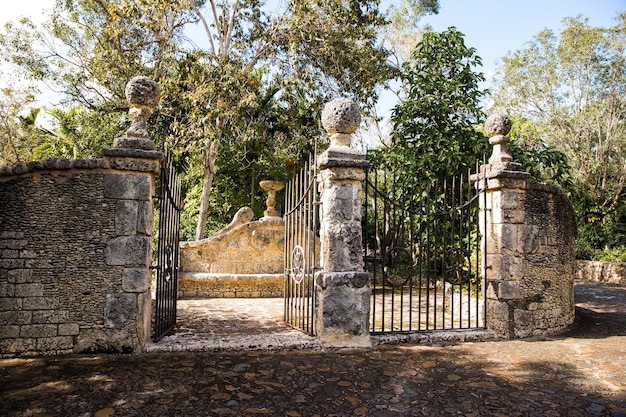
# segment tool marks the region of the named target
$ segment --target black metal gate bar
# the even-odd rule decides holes
[[[181,188],[181,182],[172,164],[171,156],[168,152],[164,158],[160,175],[159,208],[159,221],[157,251],[155,317],[153,341],[158,341],[172,329],[176,324],[178,266],[179,262],[179,245],[180,211],[182,207]]]
[[[364,188],[364,213],[363,220],[366,270],[371,274],[371,332],[407,332],[427,330],[484,328],[486,315],[485,294],[485,275],[481,268],[481,252],[484,258],[485,248],[481,248],[479,224],[485,218],[480,216],[479,199],[482,189],[471,183],[469,173],[449,181],[435,182],[425,190],[408,187],[410,175],[398,175],[372,163]]]
[[[286,323],[315,336],[314,310],[315,306],[315,290],[314,285],[318,259],[316,249],[318,245],[317,232],[319,228],[317,211],[318,205],[318,197],[316,185],[316,164],[315,155],[312,155],[304,168],[287,184],[285,203],[285,240],[284,263],[285,267],[284,288],[285,295],[284,312],[284,319]]]

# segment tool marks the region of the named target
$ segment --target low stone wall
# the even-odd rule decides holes
[[[583,280],[589,280],[609,283],[613,284],[626,285],[626,263],[617,263],[579,260],[577,263],[576,279]]]
[[[136,159],[120,156],[110,158],[87,160],[56,159],[0,168],[0,356],[4,357],[96,351],[115,352],[141,351],[149,338],[151,297],[150,288],[151,239],[153,223],[154,176],[159,167],[157,159]]]
[[[181,273],[179,276],[178,289],[179,298],[183,299],[206,298],[272,298],[283,297],[284,291],[284,274],[222,274],[200,273]]]
[[[209,238],[200,241],[180,242],[180,267],[178,289],[178,298],[233,297],[283,297],[284,222],[280,217],[265,217],[257,221],[251,221],[253,214],[250,208],[242,208],[227,227]]]

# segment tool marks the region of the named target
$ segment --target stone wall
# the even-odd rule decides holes
[[[537,335],[555,333],[568,327],[574,321],[574,280],[576,269],[574,248],[577,231],[573,207],[562,190],[553,186],[530,182],[528,173],[524,172],[520,164],[514,163],[506,148],[511,122],[505,117],[497,115],[488,119],[485,126],[495,150],[487,165],[483,167],[478,185],[486,188],[486,201],[481,203],[486,213],[486,228],[482,234],[486,236],[487,312],[487,325],[500,338],[519,338]]]
[[[284,223],[280,217],[265,217],[257,221],[251,221],[253,214],[251,209],[243,207],[227,227],[209,238],[200,241],[180,242],[180,266],[178,290],[179,298],[225,297],[283,297],[284,251]]]
[[[133,159],[120,155],[110,158],[90,160],[57,159],[0,168],[0,357],[95,351],[128,352],[142,350],[149,337],[151,302],[150,287],[151,239],[153,224],[154,175],[160,165],[156,159]]]
[[[617,263],[579,260],[577,263],[576,279],[581,280],[589,280],[609,283],[613,284],[626,285],[626,263],[621,262]]]
[[[543,184],[528,183],[526,188],[497,193],[490,193],[491,216],[503,215],[499,224],[493,217],[488,242],[488,264],[491,268],[488,272],[488,326],[502,337],[524,337],[558,332],[571,324],[574,319],[574,299],[573,284],[576,266],[573,254],[576,232],[573,210],[569,201],[560,189]]]

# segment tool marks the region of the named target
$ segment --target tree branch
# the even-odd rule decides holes
[[[212,55],[216,56],[215,46],[214,45],[212,33],[211,34],[210,28],[206,20],[200,11],[194,3],[193,6],[193,10],[199,18],[202,23],[203,26],[209,41],[210,51]],[[213,1],[210,2],[213,4]]]
[[[228,23],[227,28],[226,36],[224,42],[224,57],[225,57],[230,47],[232,35],[234,27],[235,21],[235,17],[239,10],[239,0],[235,0],[234,4],[233,4],[231,12]]]
[[[218,39],[219,43],[219,50],[215,51],[215,56],[221,56],[222,52],[223,43],[222,38],[223,38],[221,30],[219,26],[219,16],[218,16],[216,7],[215,0],[210,0],[211,8],[213,16],[214,26],[215,26]]]

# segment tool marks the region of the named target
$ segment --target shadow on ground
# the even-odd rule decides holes
[[[622,311],[609,311],[586,305],[581,298],[575,327],[560,335],[536,339],[474,343],[384,346],[365,350],[335,351],[302,350],[270,352],[191,352],[157,353],[127,356],[118,355],[74,356],[0,360],[0,416],[254,416],[461,416],[567,416],[626,416],[626,337],[624,331],[626,320]],[[597,299],[597,293],[589,293],[590,299]]]
[[[230,354],[179,353],[124,356],[72,357],[3,361],[1,375],[2,415],[11,416],[43,415],[56,416],[109,415],[138,416],[215,416],[221,415],[324,416],[346,416],[357,415],[380,416],[422,415],[427,416],[611,416],[620,404],[618,398],[603,397],[594,384],[585,383],[586,376],[574,365],[564,362],[522,360],[514,364],[499,362],[497,357],[485,357],[466,347],[407,346],[348,352],[298,352]]]

